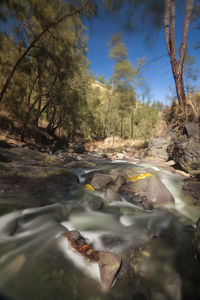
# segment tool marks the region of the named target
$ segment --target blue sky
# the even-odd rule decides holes
[[[124,39],[123,40],[127,48],[129,56],[129,60],[136,66],[137,59],[145,57],[147,63],[160,56],[167,54],[164,32],[162,31],[152,34],[152,38],[149,43],[146,40],[146,32],[135,32],[129,33],[124,31],[122,22],[118,16],[114,16],[107,12],[100,6],[98,17],[93,20],[88,26],[89,35],[88,54],[88,58],[91,64],[91,67],[95,75],[104,75],[106,80],[112,75],[113,65],[111,61],[108,57],[109,50],[107,44],[112,35],[118,31],[122,31]],[[169,88],[170,86],[174,87],[174,82],[172,76],[171,68],[168,55],[167,55],[146,66],[145,71],[142,73],[150,90],[149,94],[146,94],[145,98],[153,100],[161,101],[165,104],[168,104],[167,95],[171,95]],[[200,50],[194,50],[193,47],[196,41],[200,40],[200,32],[197,30],[190,30],[188,38],[188,49],[190,54],[194,55],[196,59],[196,63],[194,67],[196,70],[200,65]],[[176,32],[177,46],[181,40],[182,31],[181,30],[183,20],[179,13],[176,25]],[[196,80],[195,87],[200,89],[200,80]],[[137,92],[140,98],[143,91],[138,89]]]

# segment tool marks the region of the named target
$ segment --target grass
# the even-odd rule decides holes
[[[138,150],[146,148],[148,144],[148,141],[146,140],[141,139],[137,140],[129,139],[122,139],[119,137],[109,137],[102,141],[94,141],[90,142],[85,145],[87,150],[91,150],[93,148],[101,150],[105,150],[121,152],[128,148],[131,150]]]

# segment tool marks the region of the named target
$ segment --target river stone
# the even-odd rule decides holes
[[[196,180],[189,179],[185,179],[184,183],[182,187],[183,191],[189,195],[194,199],[194,204],[199,206],[200,204],[200,181]]]
[[[120,196],[117,192],[113,191],[112,188],[108,188],[106,191],[106,195],[105,195],[107,203],[109,204],[116,201],[122,201],[121,197]]]
[[[194,236],[192,244],[193,245],[193,249],[194,257],[195,261],[199,264],[199,272],[200,270],[200,217],[198,221],[197,220],[197,225]]]
[[[105,291],[108,291],[112,286],[119,270],[122,262],[122,260],[120,256],[116,254],[108,252],[100,251],[99,256],[99,261],[100,277]]]
[[[118,192],[122,186],[126,184],[126,180],[124,176],[120,175],[118,175],[114,181],[113,183],[113,187],[114,191]]]
[[[167,149],[170,143],[170,137],[166,137],[168,138],[154,138],[150,140],[148,146],[149,150],[148,154],[150,155],[148,156],[153,156],[153,157],[162,159],[167,160],[169,159],[169,155],[167,151]]]
[[[196,264],[197,268],[197,284],[199,294],[200,292],[200,217],[199,220],[197,222],[196,228],[192,243],[193,250],[193,254],[194,260]]]
[[[108,174],[96,173],[93,177],[91,183],[92,187],[96,190],[101,190],[103,189],[107,186],[112,182],[112,177],[109,175]]]
[[[159,178],[155,176],[151,176],[153,177],[147,177],[143,179],[138,180],[134,182],[129,183],[122,188],[122,191],[127,191],[133,195],[133,201],[135,196],[144,200],[146,199],[148,203],[156,204],[160,205],[161,204],[174,203],[175,201],[174,197],[172,195],[162,182],[161,182]]]
[[[147,173],[147,170],[146,169],[139,167],[129,166],[127,167],[123,167],[112,169],[111,169],[110,173],[114,176],[118,176],[118,175],[131,177],[136,176],[143,173]]]
[[[175,273],[171,275],[166,277],[164,282],[165,286],[166,293],[169,297],[169,299],[181,300],[182,299],[181,294],[182,284],[180,276],[178,273]]]

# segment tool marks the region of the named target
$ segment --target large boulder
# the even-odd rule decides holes
[[[149,150],[148,155],[157,158],[167,160],[169,159],[169,155],[167,151],[169,145],[171,140],[170,137],[166,137],[168,138],[154,138],[150,140],[148,146]]]
[[[188,173],[192,176],[196,177],[200,177],[200,126],[197,124],[189,122],[187,122],[184,126],[182,131],[173,135],[172,133],[173,138],[172,142],[168,148],[168,152],[171,157],[179,167]]]
[[[200,140],[200,126],[198,124],[190,122],[186,122],[188,123],[185,123],[183,130],[183,134],[184,134],[189,138],[193,138],[197,140]]]
[[[187,194],[194,199],[194,205],[200,206],[200,181],[197,180],[185,179],[184,183],[182,187],[183,191]]]
[[[176,163],[178,165],[185,171],[191,175],[195,177],[200,177],[200,143],[192,138],[185,141],[177,140],[175,143],[172,153],[172,157],[173,159]]]
[[[128,197],[127,200],[132,202],[137,205],[138,204],[144,208],[150,208],[149,204],[155,205],[159,205],[171,203],[175,202],[175,200],[171,193],[169,191],[157,176],[153,175],[153,176],[138,180],[134,182],[130,182],[124,186],[123,186],[121,190],[124,195]]]
[[[194,258],[197,263],[199,266],[199,272],[200,270],[200,218],[197,222],[195,233],[194,235],[192,245],[193,243],[193,248]]]
[[[199,294],[200,292],[200,218],[197,222],[197,226],[195,232],[192,243],[193,249],[193,253],[194,259],[196,263],[197,269],[197,286]]]

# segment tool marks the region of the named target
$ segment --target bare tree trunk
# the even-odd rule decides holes
[[[73,16],[79,13],[88,5],[89,1],[87,1],[85,5],[84,5],[80,8],[68,14],[66,14],[54,22],[50,24],[33,40],[28,47],[19,58],[13,67],[11,71],[4,84],[0,93],[0,104],[6,91],[9,86],[14,75],[17,69],[21,62],[26,56],[33,47],[48,30],[54,27],[63,21],[65,18]]]
[[[48,99],[46,103],[41,110],[41,104],[38,104],[38,109],[40,109],[37,113],[37,115],[33,123],[37,125],[39,121],[39,119],[42,114],[47,108],[51,102],[53,98],[51,94],[53,88],[56,82],[57,78],[57,76],[56,76],[52,84],[51,85],[47,94],[48,98],[46,99]],[[42,94],[38,96],[39,100],[40,101],[41,101],[42,95]]]
[[[38,59],[38,90],[39,98],[37,112],[37,114],[38,118],[37,116],[35,124],[38,128],[39,115],[41,110],[42,100],[42,86],[41,73],[41,69],[40,62]]]
[[[21,140],[24,141],[24,136],[27,125],[30,118],[31,109],[30,108],[30,102],[33,91],[35,87],[35,85],[38,79],[38,74],[33,82],[32,87],[30,89],[27,101],[26,112],[25,118],[23,122],[21,136]]]
[[[123,110],[121,113],[121,139],[123,135]]]
[[[56,114],[56,108],[54,105],[53,112],[52,116],[49,122],[47,127],[46,128],[47,132],[50,133],[53,127],[54,122]]]
[[[183,111],[185,111],[186,99],[183,78],[183,68],[186,49],[187,36],[188,32],[190,19],[192,11],[193,4],[193,0],[187,0],[185,10],[185,14],[183,31],[179,59],[177,62],[177,55],[175,39],[175,0],[165,0],[164,21],[165,33],[166,43],[172,69],[174,79],[175,83],[178,101],[180,106]]]
[[[131,139],[133,139],[133,111],[132,109],[131,118]]]
[[[107,107],[105,115],[104,126],[104,130],[103,137],[105,140],[106,136],[107,126],[108,121],[108,117],[110,110],[111,96],[109,96],[108,99],[107,103]]]

